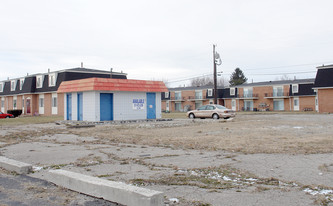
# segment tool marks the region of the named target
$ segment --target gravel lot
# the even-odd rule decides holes
[[[62,121],[60,125],[54,123],[26,125],[22,126],[1,126],[0,135],[0,155],[20,161],[35,165],[35,172],[28,176],[48,180],[46,170],[60,168],[111,180],[123,182],[165,192],[165,205],[333,205],[333,116],[329,115],[300,113],[296,114],[239,114],[236,118],[227,120],[176,119],[172,121],[128,123],[124,124],[116,123],[99,124],[94,127],[84,128],[69,128]]]

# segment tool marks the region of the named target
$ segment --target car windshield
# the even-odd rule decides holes
[[[216,105],[217,108],[220,109],[228,109],[225,107],[220,105]]]

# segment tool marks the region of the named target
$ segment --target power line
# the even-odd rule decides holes
[[[282,66],[270,67],[261,68],[245,69],[248,70],[266,70],[280,68],[285,68],[296,67],[307,66],[318,65],[323,64],[332,63],[333,61],[324,61],[326,62],[314,63],[301,64],[291,65]]]
[[[305,71],[303,72],[295,72],[285,73],[281,73],[267,74],[247,74],[250,75],[278,75],[291,74],[295,74],[310,73],[314,73],[318,71]]]
[[[266,76],[275,75],[279,75],[296,74],[303,74],[310,73],[314,73],[317,71],[301,71],[299,72],[292,72],[280,73],[264,74],[247,74],[248,76],[257,75]],[[202,77],[210,76],[214,75],[212,73],[210,74],[205,74],[198,76],[187,78],[185,78],[177,80],[168,81],[165,83],[172,83],[186,81]],[[232,75],[229,73],[222,73],[225,75]]]

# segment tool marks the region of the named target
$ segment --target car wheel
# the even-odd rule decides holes
[[[192,119],[196,118],[195,117],[195,116],[192,112],[190,115],[189,113],[189,118]]]
[[[215,119],[219,119],[219,115],[215,113],[216,114],[213,114],[212,118]]]
[[[6,116],[6,118],[10,118],[10,116]]]

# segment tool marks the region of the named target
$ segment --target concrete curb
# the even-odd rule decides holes
[[[57,185],[82,193],[92,196],[100,198],[121,204],[131,206],[163,206],[163,193],[161,192],[138,187],[125,184],[125,183],[110,181],[103,179],[72,172],[64,170],[50,170],[48,174],[50,179],[47,181],[50,181]]]
[[[0,167],[6,169],[4,170],[13,171],[19,174],[28,174],[31,170],[32,172],[32,165],[25,163],[10,159],[6,158],[7,157],[0,156]]]

